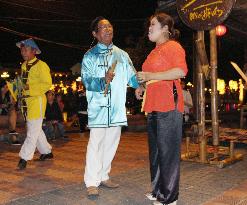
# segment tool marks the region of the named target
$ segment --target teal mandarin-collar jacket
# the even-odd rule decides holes
[[[86,93],[88,104],[88,126],[92,128],[93,127],[102,127],[123,126],[127,126],[126,108],[125,108],[127,85],[134,88],[140,87],[136,78],[136,72],[133,66],[132,62],[127,53],[119,48],[112,44],[107,47],[106,45],[99,43],[88,51],[87,51],[83,58],[81,71],[82,79],[83,83],[86,88]],[[109,87],[108,92],[106,96],[104,96],[105,85],[106,85],[104,77],[110,66],[117,61],[115,69],[115,75]]]

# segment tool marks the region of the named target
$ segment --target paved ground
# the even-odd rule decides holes
[[[71,134],[69,141],[59,140],[52,142],[55,156],[54,160],[45,162],[33,161],[29,163],[26,171],[20,171],[16,170],[18,159],[19,146],[12,146],[0,142],[0,204],[17,205],[75,205],[79,204],[84,205],[150,205],[151,203],[144,197],[144,193],[150,190],[149,183],[148,156],[146,136],[145,132],[125,132],[122,136],[120,146],[113,164],[112,172],[112,176],[114,180],[120,183],[120,188],[115,190],[100,189],[100,198],[96,201],[89,201],[86,197],[86,190],[82,182],[82,174],[84,169],[85,153],[88,139],[87,135]],[[179,205],[223,205],[227,204],[242,205],[247,205],[247,146],[239,147],[239,151],[246,155],[244,160],[235,164],[222,169],[212,166],[188,162],[182,162],[181,171],[181,180]],[[38,152],[35,157],[38,158]]]

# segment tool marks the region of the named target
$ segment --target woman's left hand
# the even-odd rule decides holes
[[[137,72],[137,79],[139,83],[143,83],[149,81],[150,79],[150,72]]]

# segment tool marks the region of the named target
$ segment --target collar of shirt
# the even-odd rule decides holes
[[[108,50],[112,49],[113,45],[113,43],[112,43],[109,45],[108,46],[104,44],[100,43],[98,43],[97,46],[102,50]]]
[[[25,63],[30,64],[31,64],[37,60],[37,58],[35,56],[33,59]]]

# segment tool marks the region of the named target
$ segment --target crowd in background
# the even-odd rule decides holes
[[[66,94],[60,92],[56,89],[48,91],[46,94],[47,100],[47,104],[44,122],[43,123],[43,129],[48,139],[53,140],[57,138],[67,138],[65,134],[65,122],[69,126],[75,126],[79,128],[81,133],[87,130],[87,102],[85,92],[85,90],[81,89],[74,91],[68,86]],[[0,101],[0,115],[6,123],[1,126],[7,128],[10,135],[15,135],[19,134],[16,130],[17,124],[23,121],[21,110],[17,105],[10,93],[6,81],[2,80],[0,83],[1,94]],[[19,142],[11,142],[14,144],[19,144]]]
[[[44,130],[48,139],[55,139],[59,137],[66,138],[64,126],[64,120],[68,126],[77,126],[80,130],[81,133],[87,130],[87,102],[86,97],[85,90],[81,87],[75,91],[70,87],[68,87],[65,94],[56,88],[47,92],[47,103],[46,114],[43,125]],[[16,125],[21,117],[20,118],[21,113],[16,104],[11,96],[7,86],[6,81],[2,80],[0,84],[1,89],[0,108],[0,115],[7,117],[8,124],[9,134],[18,134],[16,131]],[[141,113],[141,102],[135,98],[135,94],[133,89],[129,88],[127,94],[126,106],[127,110],[127,114],[137,114]],[[185,94],[184,98],[188,100],[190,105],[186,109],[185,117],[185,121],[188,121],[188,115],[191,115],[193,111],[192,108],[192,101],[191,96],[188,90],[186,88],[184,80],[183,82],[184,94]]]

